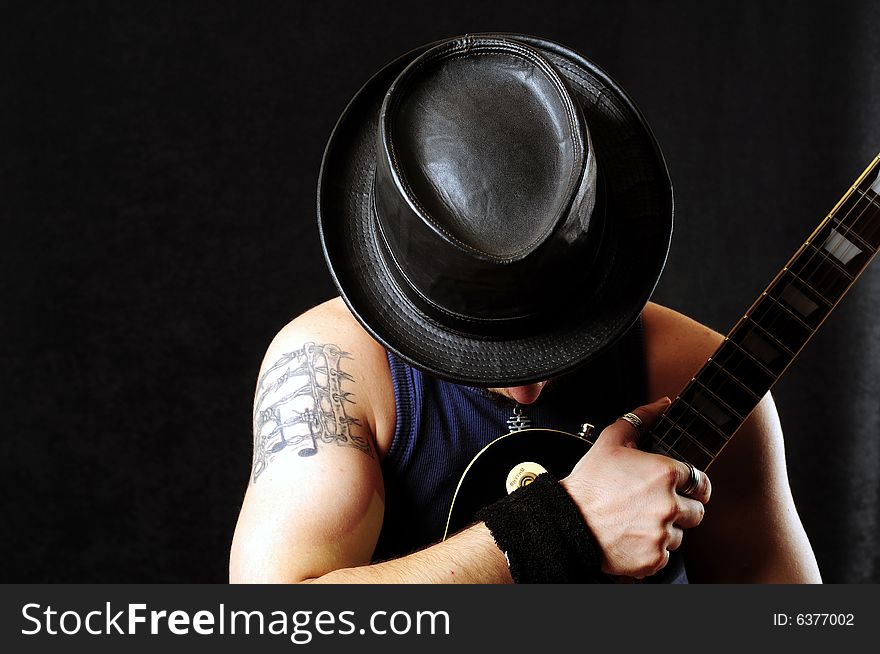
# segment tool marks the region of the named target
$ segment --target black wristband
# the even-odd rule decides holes
[[[600,553],[577,507],[562,486],[548,473],[542,473],[531,484],[517,490],[479,512],[476,517],[485,523],[498,546],[507,557],[511,574],[515,583],[600,583],[606,581],[600,569]]]

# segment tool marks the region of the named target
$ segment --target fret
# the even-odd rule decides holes
[[[784,312],[784,314],[794,320],[797,325],[811,332],[813,331],[813,327],[805,322],[799,311],[792,309],[787,302],[781,301],[781,299],[769,293],[769,291],[765,291],[763,295],[768,301],[772,301],[776,306]],[[788,295],[790,299],[795,300],[793,299],[789,290]],[[811,312],[816,310],[812,309]]]
[[[651,432],[654,437],[654,442],[657,443],[667,440],[667,436],[675,429],[675,423],[668,418],[668,413],[664,413],[652,429]]]
[[[799,351],[812,335],[813,329],[804,323],[788,310],[771,295],[765,294],[749,312],[749,319],[781,345],[793,354]]]
[[[712,418],[724,420],[724,416],[720,416],[702,395],[692,392],[694,386],[690,383],[684,392],[675,399],[687,408],[692,415],[691,420],[687,427],[681,427],[687,431],[695,422],[698,426],[694,431],[688,432],[695,436],[702,433],[707,428],[712,431],[713,437],[719,437],[722,441],[720,445],[724,444],[729,437]],[[707,451],[716,449],[711,445],[713,438],[709,438],[700,442]]]
[[[702,415],[679,396],[667,411],[668,419],[676,423],[678,428],[686,432],[700,443],[704,449],[716,455],[726,443],[729,436],[721,431],[709,420]]]
[[[668,455],[679,460],[690,463],[700,470],[704,470],[712,461],[716,455],[707,452],[692,438],[685,432],[680,432],[681,435],[674,445],[667,446],[666,451]]]
[[[852,187],[865,192],[871,191],[875,194],[880,194],[880,156],[878,156],[854,184]]]
[[[767,294],[783,305],[792,313],[798,316],[801,321],[812,329],[816,329],[831,310],[834,304],[826,297],[804,280],[789,270],[785,270],[767,290]],[[817,277],[813,283],[823,282],[828,288],[829,296],[836,289],[841,295],[848,286],[838,290],[833,282],[834,278],[823,278]]]
[[[715,381],[722,374],[728,378],[731,384],[753,399],[759,400],[760,396],[756,394],[754,390],[736,376],[729,369],[718,364],[714,358],[710,358],[707,362],[706,366],[706,370],[710,370],[714,371],[714,376],[712,377],[713,383],[719,383]],[[732,351],[737,352],[735,346]]]
[[[742,421],[742,417],[737,414],[695,379],[685,388],[680,397],[692,408],[696,411],[707,421],[717,427],[719,431],[729,438]]]
[[[762,333],[766,340],[771,341],[776,346],[781,349],[783,353],[793,357],[796,353],[786,346],[787,345],[779,340],[763,326],[752,319],[750,315],[747,314],[744,318],[744,328],[750,327],[753,331]]]
[[[879,209],[880,209],[880,201],[875,197],[873,197],[866,192],[860,189],[856,188],[854,190],[864,197],[868,201]]]
[[[863,200],[867,200],[868,207],[863,210],[851,220],[845,222],[851,223],[851,231],[860,239],[874,250],[880,247],[880,202],[876,199],[876,195],[872,191],[866,192],[856,188],[856,193],[858,193]],[[868,193],[872,193],[875,197],[871,197]]]
[[[708,452],[699,442],[667,418],[665,422],[666,426],[665,436],[657,439],[655,430],[655,439],[653,445],[653,450],[673,457],[683,461],[687,461],[702,470],[713,460],[717,453]]]
[[[840,221],[849,229],[847,225],[851,225],[858,216],[873,214],[877,207],[866,189],[855,186],[853,186],[830,213],[830,217]]]
[[[654,437],[654,445],[660,445],[669,446],[679,437],[682,430],[678,427],[674,421],[669,418],[668,411],[663,414],[655,425],[651,432]]]
[[[854,188],[839,204],[829,216],[828,225],[862,251],[875,251],[880,244],[876,242],[880,236],[880,213],[877,206],[870,201],[862,191]],[[824,240],[811,239],[820,248]]]
[[[767,369],[751,355],[732,340],[728,339],[711,358],[719,365],[749,388],[753,394],[762,397],[770,388],[776,379],[776,375]]]
[[[714,405],[716,410],[721,412],[720,417],[726,416],[730,419],[734,419],[738,421],[744,420],[744,416],[742,415],[727,402],[725,398],[721,397],[706,384],[702,383],[699,376],[692,378],[691,382],[703,398],[706,399]],[[726,434],[728,430],[724,424],[719,424],[717,420],[712,420],[718,424]]]
[[[710,359],[694,380],[729,407],[739,417],[744,418],[750,413],[760,400],[761,396],[755,394],[750,388],[713,360]]]
[[[817,258],[835,269],[849,281],[853,281],[858,271],[852,271],[839,260],[830,254],[825,249],[820,249],[811,243],[808,243],[806,248],[803,253],[798,259],[808,257]]]
[[[876,247],[863,237],[858,230],[865,229],[864,220],[864,216],[855,216],[853,225],[848,225],[840,221],[833,221],[836,231],[854,244],[857,248],[866,253],[867,258],[870,259],[871,255],[876,251]]]
[[[731,334],[730,339],[757,361],[766,369],[771,372],[775,380],[785,369],[793,358],[794,353],[786,349],[784,345],[778,342],[768,333],[747,317]]]
[[[768,290],[770,294],[788,304],[806,323],[815,328],[851,285],[852,279],[845,271],[817,252],[812,246],[808,246],[802,254],[790,263],[788,268]]]
[[[848,273],[851,277],[855,278],[870,258],[871,251],[854,235],[836,221],[829,221],[819,232],[816,238],[811,240],[811,244]]]
[[[654,445],[657,446],[671,447],[680,437],[683,432],[682,428],[676,424],[676,422],[669,417],[668,409],[651,431],[654,438]]]
[[[682,461],[686,459],[686,457],[677,451],[669,444],[659,442],[654,445],[652,450],[654,453],[666,455]]]

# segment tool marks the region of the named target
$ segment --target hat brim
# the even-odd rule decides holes
[[[575,278],[559,279],[572,308],[569,318],[553,318],[529,331],[499,338],[453,330],[428,317],[400,291],[379,250],[372,215],[371,191],[375,162],[378,113],[386,90],[410,61],[435,44],[425,45],[393,61],[371,78],[352,99],[333,130],[323,158],[318,185],[318,220],[322,246],[334,282],[353,315],[381,344],[412,365],[435,376],[458,383],[505,388],[547,379],[573,370],[610,346],[634,323],[653,292],[666,261],[672,231],[673,197],[667,168],[653,134],[633,102],[615,82],[588,60],[556,43],[523,35],[495,34],[525,43],[540,52],[560,70],[581,105],[605,182],[608,224],[602,247],[607,273],[600,279],[590,278],[590,289]]]

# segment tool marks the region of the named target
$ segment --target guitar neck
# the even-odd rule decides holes
[[[706,470],[763,397],[781,376],[866,268],[880,247],[880,158],[879,154],[783,268],[725,338],[722,344],[676,398],[651,432],[654,450]]]

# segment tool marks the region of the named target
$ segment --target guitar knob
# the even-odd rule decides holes
[[[581,425],[579,432],[578,430],[577,436],[587,441],[591,441],[591,436],[595,428],[593,424],[586,422]]]
[[[507,493],[510,493],[533,482],[537,476],[548,471],[544,467],[535,462],[527,461],[513,467],[507,475],[506,484]]]

